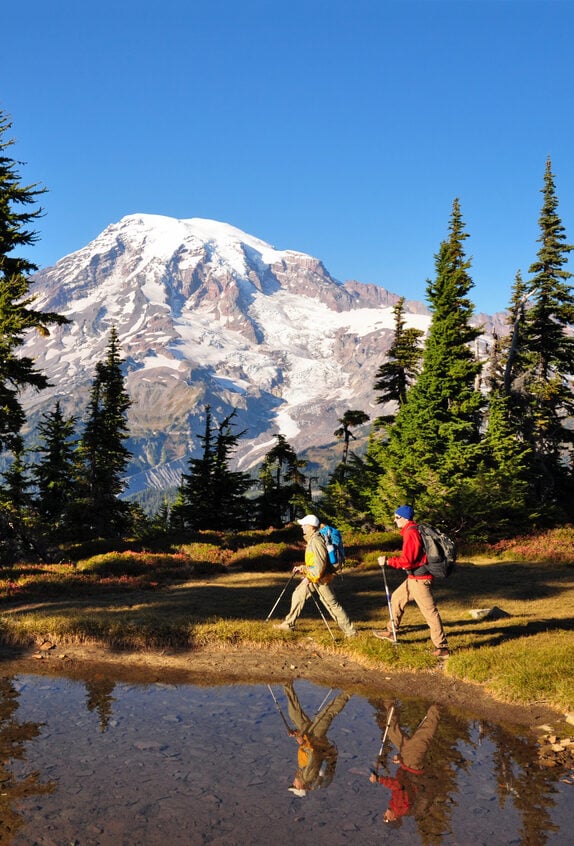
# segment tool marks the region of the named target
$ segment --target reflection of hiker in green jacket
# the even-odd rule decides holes
[[[295,727],[290,733],[298,744],[298,767],[289,790],[302,798],[308,791],[327,787],[332,781],[335,771],[338,752],[335,745],[325,737],[332,721],[343,709],[350,698],[350,694],[340,693],[311,720],[305,713],[291,683],[283,686],[288,702],[288,713],[291,721]]]
[[[380,776],[375,772],[370,777],[371,782],[381,784],[391,790],[391,797],[384,818],[384,822],[400,825],[403,816],[410,814],[416,817],[425,804],[425,782],[427,774],[424,765],[424,760],[439,723],[440,716],[438,707],[434,704],[429,707],[425,716],[411,737],[403,732],[398,721],[397,709],[393,707],[392,712],[389,707],[388,737],[398,750],[392,759],[392,763],[397,765],[395,776]]]

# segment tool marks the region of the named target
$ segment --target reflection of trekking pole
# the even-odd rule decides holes
[[[388,733],[392,716],[394,712],[394,703],[390,708],[388,712],[387,720],[376,764],[373,773],[376,775],[381,762],[381,759],[383,754],[384,746]]]
[[[282,719],[286,729],[289,735],[291,735],[293,730],[288,723],[285,717],[277,699],[270,685],[268,683],[267,686],[271,694],[274,701],[276,707]]]
[[[425,714],[418,724],[415,730],[415,733],[421,727],[427,718],[428,714],[428,711],[427,714]]]
[[[316,590],[312,582],[309,582],[309,586],[310,592],[316,605],[323,620],[334,642],[336,642],[336,639],[330,627],[319,603],[316,597]]]
[[[319,706],[316,710],[316,715],[319,714],[319,713],[325,704],[333,690],[333,688],[330,688],[323,700]]]
[[[271,617],[274,611],[287,589],[293,578],[295,574],[293,571],[288,581],[279,596],[268,615],[264,621],[268,621]]]
[[[391,599],[386,574],[386,567],[385,558],[379,555],[378,562],[383,574],[386,595],[390,618],[391,628],[393,636],[393,643],[397,645],[397,637],[395,624],[392,609]]]

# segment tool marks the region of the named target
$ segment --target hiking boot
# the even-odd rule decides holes
[[[379,639],[384,640],[391,641],[389,642],[395,643],[396,642],[392,632],[385,630],[380,630],[378,631],[373,631],[372,634]]]
[[[450,653],[449,649],[445,647],[443,648],[437,648],[433,650],[432,655],[436,657],[439,657],[444,658],[449,657]]]
[[[274,624],[274,628],[279,630],[288,631],[292,631],[294,627],[289,624],[285,621],[283,622],[278,624]]]

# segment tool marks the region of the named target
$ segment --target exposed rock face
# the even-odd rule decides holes
[[[86,247],[36,275],[33,287],[37,307],[65,314],[72,324],[54,330],[49,340],[30,337],[24,348],[53,383],[50,389],[24,397],[31,431],[58,398],[65,413],[83,416],[96,362],[105,356],[111,326],[116,326],[126,364],[126,386],[133,403],[129,413],[130,447],[134,457],[129,476],[129,491],[177,484],[191,454],[196,452],[206,403],[210,405],[217,421],[236,408],[238,431],[246,430],[235,457],[243,470],[259,463],[273,442],[273,433],[282,433],[298,452],[332,442],[338,419],[348,409],[360,409],[375,417],[383,411],[375,405],[374,376],[385,357],[394,332],[393,306],[400,297],[374,285],[335,281],[317,258],[290,250],[281,251],[227,224],[199,219],[181,220],[151,215],[131,215],[112,225]],[[430,313],[421,303],[406,303],[406,325],[428,329]]]

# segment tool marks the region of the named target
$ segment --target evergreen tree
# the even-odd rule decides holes
[[[520,399],[525,393],[519,379],[524,366],[521,350],[521,336],[524,331],[525,311],[528,300],[532,297],[532,292],[528,290],[519,270],[516,275],[512,291],[507,321],[511,330],[507,341],[503,383],[504,394],[513,398],[509,408],[516,411],[521,405],[520,417],[524,409]]]
[[[505,339],[501,339],[495,331],[493,331],[492,342],[488,351],[487,371],[485,381],[486,386],[489,391],[502,391],[504,379],[504,359]]]
[[[509,400],[500,389],[493,389],[490,394],[486,429],[481,444],[480,460],[475,474],[465,480],[461,480],[458,495],[460,509],[466,513],[465,539],[492,542],[530,529],[533,521],[538,517],[537,504],[531,493],[529,465],[530,449],[516,435],[515,429],[509,410]]]
[[[348,463],[344,466],[340,464],[331,475],[328,482],[322,489],[320,508],[327,521],[346,529],[356,528],[365,530],[373,528],[373,519],[370,508],[372,494],[377,488],[380,472],[380,465],[372,459],[368,449],[364,457],[351,453]]]
[[[343,527],[366,527],[369,521],[368,511],[365,507],[365,461],[353,453],[349,456],[350,439],[355,439],[350,427],[363,425],[369,421],[369,415],[360,410],[348,410],[338,421],[342,425],[334,433],[336,437],[344,440],[345,447],[342,461],[336,466],[327,483],[321,490],[321,511],[326,519]]]
[[[265,528],[270,526],[278,528],[293,520],[301,503],[308,503],[310,499],[305,490],[305,478],[302,473],[307,463],[299,459],[296,453],[283,435],[275,434],[276,443],[265,456],[259,473],[262,489],[262,494],[258,501],[259,509],[259,525]]]
[[[481,331],[469,325],[474,309],[468,295],[473,286],[463,245],[466,238],[459,202],[454,200],[448,238],[442,243],[435,259],[436,279],[428,283],[427,296],[433,315],[425,346],[421,373],[407,394],[406,401],[399,409],[395,423],[390,430],[388,444],[379,452],[383,471],[372,507],[377,519],[390,515],[399,500],[416,504],[418,513],[443,518],[456,525],[467,516],[463,512],[469,503],[461,503],[458,494],[461,482],[475,474],[480,458],[480,423],[484,399],[475,386],[481,366],[475,359],[472,348]]]
[[[117,332],[112,328],[105,359],[97,363],[91,390],[87,419],[77,451],[80,463],[80,482],[84,490],[84,500],[82,507],[88,517],[92,530],[96,535],[107,536],[120,534],[129,527],[129,506],[118,499],[124,488],[123,476],[131,455],[124,443],[128,437],[127,414],[131,401],[125,389]]]
[[[350,440],[356,440],[355,436],[351,430],[354,427],[362,425],[369,421],[369,415],[360,410],[346,410],[342,418],[337,421],[342,425],[333,433],[336,437],[343,440],[344,444],[344,449],[342,461],[343,469],[347,462]]]
[[[406,401],[407,391],[411,384],[415,381],[418,374],[423,353],[421,342],[424,332],[414,327],[406,328],[404,317],[404,296],[393,307],[395,318],[395,325],[393,342],[388,352],[387,361],[380,366],[376,374],[374,388],[381,393],[376,399],[377,404],[395,403],[399,409]],[[396,415],[392,414],[378,419],[378,424],[393,422]]]
[[[154,536],[166,536],[169,534],[171,518],[171,513],[169,500],[167,496],[165,496],[160,507],[156,514],[151,518],[149,527],[150,533]]]
[[[571,423],[574,412],[574,392],[571,384],[574,371],[574,338],[568,332],[574,322],[574,293],[568,280],[574,275],[563,268],[574,246],[565,243],[565,231],[557,212],[558,204],[551,164],[548,159],[542,192],[544,199],[539,221],[540,230],[538,258],[529,269],[531,276],[521,300],[524,304],[521,310],[517,307],[515,328],[521,330],[509,355],[507,386],[509,390],[513,414],[522,437],[532,451],[532,482],[543,511],[549,517],[554,516],[562,519],[574,516],[574,506],[567,504],[574,499],[572,464],[574,456],[574,434]]]
[[[75,451],[77,444],[74,438],[76,421],[75,417],[66,418],[61,411],[60,401],[57,401],[54,410],[45,414],[39,425],[40,443],[36,450],[42,458],[32,468],[32,473],[37,489],[36,506],[38,511],[45,519],[45,527],[52,536],[61,536],[64,532],[68,517],[68,512],[77,495]]]
[[[168,533],[182,534],[186,528],[186,514],[187,510],[185,494],[185,478],[183,473],[178,487],[176,497],[169,510],[168,519]]]
[[[4,112],[0,111],[0,453],[6,449],[21,450],[20,434],[26,418],[18,396],[27,386],[39,390],[47,386],[47,378],[35,368],[32,358],[17,355],[17,350],[21,345],[27,331],[33,329],[46,336],[50,324],[62,324],[69,321],[53,313],[42,313],[32,309],[33,299],[29,292],[31,284],[28,276],[38,268],[35,264],[17,255],[19,249],[33,244],[37,239],[36,233],[29,227],[42,213],[41,208],[30,208],[45,191],[36,185],[22,186],[15,161],[4,153],[14,142],[4,138],[12,126]]]
[[[200,458],[190,458],[188,467],[189,472],[182,476],[181,494],[183,501],[183,507],[176,509],[180,518],[183,517],[184,527],[198,529],[211,529],[217,515],[215,501],[212,489],[212,480],[215,474],[215,434],[210,406],[205,406],[205,421],[204,434],[197,436],[202,445],[202,452]]]
[[[13,459],[3,475],[3,484],[0,488],[0,563],[5,564],[21,559],[29,560],[30,556],[43,561],[46,557],[34,537],[36,526],[36,516],[32,506],[31,485],[28,473],[28,468],[24,460],[24,450],[21,448],[13,452]]]
[[[1,498],[5,507],[11,508],[15,514],[20,514],[22,517],[31,505],[29,469],[26,464],[24,458],[24,452],[23,448],[16,451],[13,456],[13,459],[3,474],[4,482],[2,486]]]
[[[236,411],[226,416],[217,429],[214,427],[210,406],[205,406],[206,418],[204,434],[199,437],[203,447],[201,457],[189,459],[189,474],[184,474],[182,482],[183,505],[182,510],[186,527],[198,530],[241,530],[248,527],[250,520],[250,506],[245,494],[253,483],[248,474],[243,472],[230,470],[229,466],[232,454],[236,450],[238,440],[245,432],[235,433],[231,430]]]

